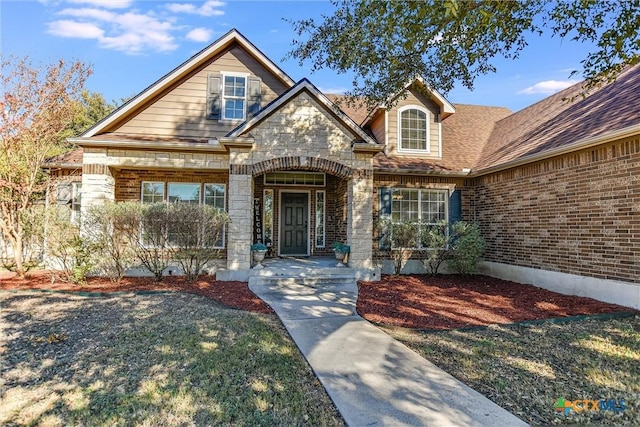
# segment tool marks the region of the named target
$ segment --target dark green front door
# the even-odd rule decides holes
[[[281,220],[281,230],[280,251],[281,255],[308,255],[308,193],[282,193]]]

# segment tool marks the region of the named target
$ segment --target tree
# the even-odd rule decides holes
[[[627,66],[638,63],[640,48],[640,1],[571,0],[548,3],[542,0],[503,1],[493,0],[437,0],[415,1],[375,0],[334,0],[336,11],[319,23],[311,19],[292,22],[299,38],[289,55],[303,63],[310,60],[313,71],[326,67],[341,73],[351,70],[355,72],[354,87],[347,95],[365,98],[369,106],[393,104],[393,96],[399,93],[419,74],[436,90],[447,93],[459,82],[472,90],[476,77],[495,71],[493,57],[516,58],[527,45],[527,36],[548,32],[552,35],[577,41],[595,43],[596,47],[582,62],[586,83],[585,90],[612,80]]]
[[[62,134],[74,118],[77,97],[91,72],[90,68],[79,62],[67,63],[62,60],[55,64],[34,66],[27,58],[1,58],[3,94],[0,103],[0,227],[3,236],[13,249],[16,271],[23,278],[25,273],[23,262],[24,230],[20,215],[28,209],[47,187],[48,179],[41,167],[46,159],[57,152],[63,143]]]
[[[114,110],[117,106],[115,102],[109,102],[99,93],[90,91],[85,89],[81,92],[79,97],[75,102],[75,113],[73,119],[61,134],[63,145],[66,145],[66,138],[77,137],[96,123],[105,117]]]

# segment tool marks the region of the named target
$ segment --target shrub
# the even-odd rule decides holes
[[[92,269],[94,265],[94,254],[95,250],[90,241],[81,236],[79,228],[70,222],[68,207],[51,206],[46,209],[44,229],[46,234],[45,241],[47,255],[55,261],[62,274],[63,278],[74,283],[81,283],[85,281],[86,276]]]
[[[394,265],[394,274],[398,275],[406,263],[411,257],[414,251],[418,248],[420,235],[419,232],[419,224],[415,222],[404,221],[392,222],[390,218],[382,218],[378,226],[381,234],[380,245],[382,249],[389,253]]]
[[[479,263],[484,252],[485,246],[485,242],[480,234],[480,230],[477,224],[471,224],[464,222],[456,222],[453,226],[454,233],[457,237],[454,246],[449,264],[453,269],[462,274],[473,274],[477,272]]]
[[[200,275],[205,265],[212,260],[219,257],[220,249],[215,249],[221,246],[224,231],[229,219],[226,213],[207,205],[185,204],[171,204],[168,211],[168,231],[170,238],[170,243],[175,249],[175,258],[189,281],[193,281]]]
[[[139,227],[136,210],[140,203],[130,202],[123,203],[109,203],[93,206],[89,209],[84,218],[85,227],[82,232],[92,244],[98,253],[95,265],[97,272],[108,277],[114,282],[118,282],[124,276],[126,269],[134,265],[136,259],[135,246],[130,243],[131,227]],[[133,215],[134,221],[130,220]]]
[[[426,255],[422,262],[425,269],[430,275],[436,275],[444,262],[450,259],[452,248],[452,235],[449,231],[449,227],[447,222],[443,221],[435,225],[422,227],[422,234],[421,238],[422,244],[425,249]]]
[[[450,267],[462,274],[472,274],[477,272],[478,265],[484,250],[484,240],[480,234],[479,227],[475,224],[471,224],[459,221],[450,226],[443,222],[433,226],[423,228],[422,243],[427,252],[422,264],[430,275],[437,275],[443,262],[448,261]]]

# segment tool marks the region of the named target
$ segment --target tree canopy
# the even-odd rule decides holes
[[[393,96],[399,93],[419,74],[435,89],[446,94],[459,83],[472,90],[477,77],[496,71],[493,58],[500,57],[515,59],[526,46],[528,37],[545,33],[565,39],[593,43],[595,47],[581,62],[586,83],[585,90],[612,80],[627,66],[636,64],[640,58],[640,1],[571,0],[552,2],[540,0],[505,1],[489,0],[435,0],[413,1],[379,0],[334,0],[335,12],[320,22],[310,19],[292,22],[299,37],[289,55],[303,63],[310,60],[313,71],[326,67],[341,73],[351,71],[355,72],[354,89],[346,95],[366,98],[370,105],[391,104]]]
[[[79,62],[67,63],[61,60],[56,63],[44,66],[35,66],[26,58],[9,57],[1,60],[3,90],[0,99],[0,232],[12,247],[15,259],[16,269],[22,277],[25,273],[22,257],[24,230],[23,217],[34,202],[35,197],[45,189],[47,184],[47,177],[41,170],[46,159],[57,152],[65,142],[63,138],[65,132],[71,125],[77,112],[77,103],[86,79],[90,74],[90,68]]]

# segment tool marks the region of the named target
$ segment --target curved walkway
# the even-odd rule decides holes
[[[402,425],[459,426],[526,426],[524,422],[440,369],[365,320],[356,313],[357,285],[353,283],[325,283],[315,286],[304,285],[302,281],[288,281],[277,284],[262,284],[258,281],[250,281],[250,289],[272,307],[305,357],[349,426],[398,426]]]

